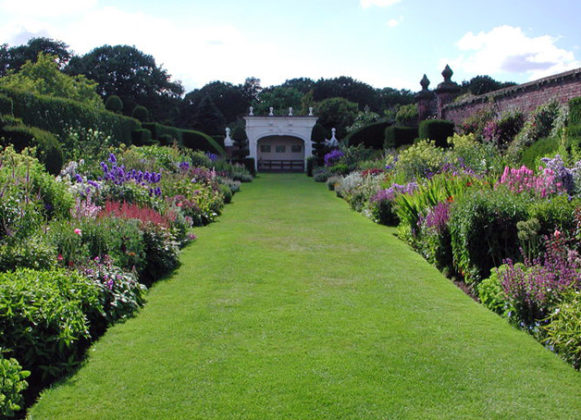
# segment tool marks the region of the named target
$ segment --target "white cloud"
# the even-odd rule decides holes
[[[476,34],[469,32],[462,37],[457,43],[457,47],[463,53],[455,59],[449,60],[442,60],[441,65],[448,61],[453,69],[459,70],[471,75],[485,74],[493,76],[499,74],[527,75],[528,81],[572,69],[581,66],[580,62],[575,57],[573,52],[557,47],[557,38],[546,35],[535,37],[528,37],[520,28],[505,25],[494,28],[490,31]]]
[[[5,13],[27,16],[46,17],[54,17],[75,14],[89,10],[97,5],[98,0],[15,0],[2,0],[0,3],[0,10]]]
[[[384,7],[392,6],[393,5],[400,2],[402,0],[360,0],[360,5],[364,8],[368,8],[373,6]]]
[[[387,21],[387,26],[391,28],[393,28],[397,26],[403,21],[403,17],[401,17],[398,19],[393,18]]]

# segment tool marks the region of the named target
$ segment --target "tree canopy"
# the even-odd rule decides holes
[[[89,104],[99,108],[104,108],[103,102],[100,96],[96,93],[97,84],[82,75],[68,76],[60,71],[54,56],[48,55],[41,52],[38,57],[36,62],[28,61],[22,66],[19,71],[0,78],[0,86],[22,90],[38,94],[66,98]]]
[[[171,81],[171,77],[162,67],[157,65],[154,58],[131,46],[123,45],[110,46],[104,45],[93,50],[85,55],[73,57],[65,69],[68,74],[82,74],[98,83],[98,93],[104,98],[115,95],[120,97],[124,105],[124,113],[129,115],[137,105],[145,106],[150,112],[153,120],[161,122],[173,121],[178,113],[178,108],[183,90],[181,83]]]
[[[72,56],[68,49],[68,45],[61,41],[57,41],[49,38],[39,37],[30,39],[26,45],[10,47],[6,44],[0,45],[0,77],[8,74],[9,71],[14,72],[18,72],[27,61],[35,62],[40,53],[52,56],[60,70],[68,63]]]

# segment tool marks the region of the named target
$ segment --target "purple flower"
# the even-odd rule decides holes
[[[341,150],[337,149],[335,149],[330,152],[326,154],[325,153],[324,160],[325,166],[332,166],[338,162],[340,158],[344,156],[344,154]]]
[[[82,183],[83,181],[83,179],[81,175],[79,174],[75,174],[75,178],[78,183]]]

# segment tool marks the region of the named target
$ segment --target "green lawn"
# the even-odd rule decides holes
[[[349,209],[345,202],[301,174],[262,175],[253,184],[245,185],[217,223],[196,231],[200,239],[183,251],[181,268],[169,279],[152,287],[146,305],[136,318],[110,329],[90,350],[88,362],[73,378],[45,392],[30,412],[32,419],[60,419],[267,418],[328,419],[461,418],[572,419],[581,417],[581,375],[526,334],[509,326],[505,321],[474,302],[394,236],[394,230],[375,224]]]

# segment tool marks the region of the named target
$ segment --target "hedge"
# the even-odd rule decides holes
[[[419,128],[419,139],[427,139],[434,140],[437,147],[448,147],[447,138],[453,136],[454,132],[454,123],[450,121],[444,120],[425,120],[420,123]]]
[[[62,148],[54,134],[36,127],[31,127],[21,124],[14,125],[5,125],[0,128],[0,138],[3,138],[3,142],[13,145],[15,149],[19,151],[27,147],[37,147],[37,156],[40,162],[44,164],[48,172],[54,175],[58,174],[62,167],[64,158]]]
[[[384,145],[386,128],[393,124],[391,121],[383,121],[371,124],[354,131],[347,136],[346,139],[347,144],[352,145],[357,145],[362,144],[368,147],[376,149],[382,149]]]
[[[182,142],[182,130],[178,128],[164,125],[157,123],[142,123],[142,127],[150,130],[152,138],[159,141],[163,145],[171,145],[173,141]]]
[[[8,115],[12,116],[13,114],[13,103],[12,99],[5,95],[4,94],[0,94],[0,115]]]
[[[390,126],[385,129],[385,135],[384,148],[388,149],[393,148],[398,148],[404,145],[408,145],[413,144],[414,140],[418,137],[418,127]]]
[[[51,132],[59,136],[64,136],[68,127],[97,129],[110,136],[119,143],[131,144],[133,130],[141,128],[140,121],[105,110],[100,109],[72,100],[47,96],[37,95],[27,92],[5,88],[0,88],[0,93],[12,99],[14,115],[22,119],[26,125],[37,127]]]
[[[568,103],[569,105],[569,125],[572,126],[577,125],[581,125],[581,97],[571,99]]]
[[[137,146],[145,146],[155,144],[155,143],[152,139],[151,131],[145,128],[141,128],[133,131],[132,134],[132,143]]]
[[[216,153],[223,156],[225,155],[224,149],[210,136],[206,134],[199,131],[193,130],[181,130],[182,136],[182,142],[183,146],[187,147],[194,150],[200,150],[206,152]]]

